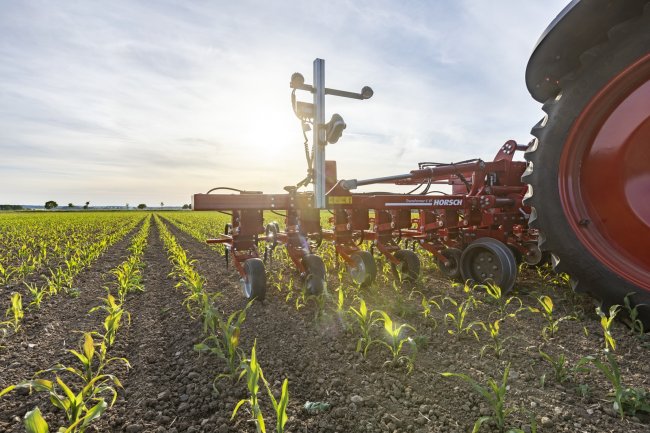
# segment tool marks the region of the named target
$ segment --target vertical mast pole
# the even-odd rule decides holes
[[[315,109],[313,131],[313,142],[315,146],[314,153],[314,192],[315,208],[320,209],[326,208],[325,173],[325,146],[326,144],[324,123],[325,125],[325,61],[322,59],[315,59],[313,63],[313,83],[314,91],[313,102]]]

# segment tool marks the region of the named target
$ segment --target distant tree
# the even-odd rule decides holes
[[[130,209],[129,203],[126,203],[126,208],[127,210]]]
[[[164,203],[162,201],[160,204],[161,209],[162,208],[164,207]]]
[[[184,204],[182,207],[182,209],[191,209],[191,206],[188,204]]]
[[[90,202],[88,200],[83,207],[83,209],[88,209],[89,205]]]
[[[0,210],[23,210],[23,207],[20,205],[14,205],[2,204],[4,205],[0,205]]]
[[[58,204],[54,201],[50,200],[45,203],[45,209],[50,209],[58,207]]]
[[[71,208],[75,207],[74,206],[74,204],[72,203],[68,203],[68,207]]]
[[[137,208],[140,209],[146,209],[147,205],[146,207],[146,204],[142,203],[138,205]]]

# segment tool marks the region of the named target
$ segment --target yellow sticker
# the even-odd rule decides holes
[[[352,203],[352,197],[350,196],[332,196],[328,197],[328,204],[333,205],[353,204]]]

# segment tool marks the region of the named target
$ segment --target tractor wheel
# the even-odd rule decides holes
[[[350,256],[354,263],[353,265],[348,265],[348,271],[353,281],[363,287],[369,286],[374,282],[377,272],[376,264],[371,253],[367,251],[355,251]]]
[[[308,254],[302,258],[302,262],[306,270],[307,270],[305,280],[305,290],[308,295],[319,296],[323,291],[325,286],[326,268],[323,260],[318,255]]]
[[[460,267],[462,252],[460,249],[454,248],[449,248],[442,250],[441,254],[449,261],[449,265],[447,266],[440,260],[436,260],[439,270],[447,277],[455,280],[461,277]]]
[[[471,243],[463,252],[460,263],[460,269],[462,277],[465,281],[469,280],[479,284],[489,282],[498,285],[505,294],[513,288],[517,275],[517,266],[515,258],[509,247],[503,243],[493,238],[480,238]]]
[[[403,281],[408,281],[413,282],[418,280],[421,266],[419,258],[413,251],[406,249],[398,250],[393,256],[400,261],[400,265],[395,266]]]
[[[244,296],[249,299],[253,299],[264,300],[266,292],[266,276],[263,261],[258,258],[250,258],[244,262],[245,277],[240,280]]]
[[[581,66],[560,81],[561,93],[545,102],[543,109],[547,115],[531,130],[536,139],[526,154],[528,168],[522,179],[531,186],[525,202],[533,207],[530,219],[531,226],[540,230],[539,244],[542,251],[551,251],[554,270],[570,274],[574,290],[586,292],[600,300],[605,308],[614,304],[622,304],[625,296],[632,293],[632,303],[638,306],[646,326],[650,326],[650,255],[648,251],[650,234],[650,5],[646,7],[643,15],[613,28],[607,34],[609,41],[589,50],[581,56]]]

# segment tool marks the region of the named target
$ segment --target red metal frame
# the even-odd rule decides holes
[[[332,230],[322,230],[320,223],[320,211],[313,207],[313,193],[264,194],[260,193],[224,194],[197,194],[193,196],[193,210],[232,210],[232,236],[208,241],[225,243],[231,253],[236,267],[243,277],[243,260],[258,256],[255,242],[266,239],[261,210],[286,210],[285,230],[274,235],[272,241],[285,245],[289,256],[301,273],[307,272],[301,259],[311,252],[309,237],[317,237],[334,242],[337,253],[346,263],[353,264],[351,254],[360,249],[355,240],[369,241],[393,264],[401,263],[393,254],[401,249],[396,239],[403,238],[413,240],[443,263],[449,262],[442,252],[446,248],[462,249],[476,239],[483,237],[495,238],[524,254],[529,253],[528,244],[536,241],[537,233],[527,227],[527,216],[530,210],[521,203],[528,187],[519,180],[527,164],[512,160],[514,153],[527,147],[508,140],[501,148],[492,162],[477,160],[463,163],[423,167],[412,171],[405,179],[386,181],[398,185],[443,184],[452,185],[452,195],[371,194],[353,193],[344,187],[344,181],[336,181],[336,168],[334,162],[328,162],[328,181],[327,206],[333,211]],[[417,217],[412,217],[412,212],[417,212]],[[374,218],[369,217],[372,210]]]

